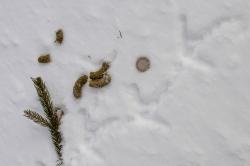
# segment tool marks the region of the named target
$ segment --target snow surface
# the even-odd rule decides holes
[[[61,128],[64,138],[63,158],[66,166],[250,166],[250,160],[250,7],[250,0],[105,0],[39,0],[0,0],[0,77],[0,166],[55,166],[56,156],[47,129],[39,126],[22,116],[25,109],[29,108],[42,114],[42,110],[30,77],[42,76],[47,85],[55,103],[65,111]],[[112,84],[102,89],[92,89],[86,86],[83,90],[83,97],[79,100],[74,100],[72,93],[74,82],[81,74],[86,74],[98,68],[103,60],[109,59],[112,63],[109,71],[112,76]],[[142,55],[147,56],[151,61],[151,67],[146,73],[139,73],[135,67],[136,58]],[[53,63],[42,65],[37,63],[37,56],[46,53],[51,53]],[[64,29],[65,39],[61,46],[54,44],[55,31],[60,28]]]

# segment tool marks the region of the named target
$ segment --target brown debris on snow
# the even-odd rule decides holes
[[[82,75],[84,76],[79,77],[75,83],[73,89],[73,94],[75,98],[80,98],[82,94],[82,87],[87,83],[88,77],[87,75]]]
[[[47,63],[51,62],[50,54],[44,54],[46,55],[42,55],[38,57],[38,62],[41,63]]]
[[[55,42],[61,44],[62,44],[64,37],[64,35],[62,29],[59,29],[56,33],[56,38]]]
[[[93,80],[102,78],[104,74],[109,68],[110,67],[109,63],[105,62],[103,62],[101,68],[98,70],[94,72],[90,72],[90,77],[89,75],[90,79],[94,79]]]
[[[111,82],[111,76],[109,74],[105,73],[104,73],[102,78],[98,79],[92,80],[89,81],[89,86],[95,88],[101,88],[107,85]]]

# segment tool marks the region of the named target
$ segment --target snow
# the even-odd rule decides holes
[[[0,165],[9,166],[55,166],[56,156],[47,129],[40,126],[23,117],[23,111],[29,108],[41,114],[42,110],[30,77],[41,76],[46,83],[57,106],[61,107],[65,112],[61,127],[64,139],[63,157],[66,166],[184,166],[250,166],[250,55],[250,0],[155,0],[109,0],[105,1],[95,0],[53,0],[32,1],[28,0],[0,0],[0,55],[1,59],[0,72],[1,77],[0,86]],[[86,74],[99,68],[103,60],[111,61],[110,73],[112,77],[112,83],[103,89],[95,89],[85,86],[81,100],[74,99],[72,92],[74,81],[82,74]],[[135,65],[138,56],[147,56],[151,62],[151,68],[143,73],[137,72]],[[63,29],[66,38],[61,46],[54,43],[55,33],[59,28]],[[52,64],[37,64],[37,56],[50,52],[52,59]]]

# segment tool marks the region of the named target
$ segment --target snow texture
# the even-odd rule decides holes
[[[29,108],[42,114],[42,110],[30,77],[41,76],[47,84],[55,104],[65,111],[61,128],[64,139],[63,157],[65,161],[65,166],[250,166],[250,46],[250,0],[244,0],[80,0],[21,0],[0,0],[0,55],[1,59],[0,70],[1,79],[0,84],[0,166],[55,166],[56,156],[47,129],[37,125],[23,116],[23,110]],[[103,89],[95,89],[85,86],[81,100],[75,100],[72,93],[74,82],[79,76],[98,69],[105,59],[111,62],[110,73],[112,77],[112,83]],[[147,56],[151,62],[151,67],[147,72],[141,73],[136,70],[135,63],[138,56]],[[54,43],[55,33],[60,27],[64,30],[65,39],[62,45]],[[48,64],[38,64],[37,56],[51,53],[52,62]]]

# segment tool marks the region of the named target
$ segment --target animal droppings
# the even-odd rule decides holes
[[[56,33],[56,38],[55,42],[61,44],[62,44],[64,37],[64,35],[62,29],[59,29]]]
[[[79,77],[75,83],[73,89],[73,94],[75,98],[80,98],[82,95],[82,87],[87,83],[88,77],[87,75],[82,75],[84,76]]]
[[[102,78],[100,79],[90,80],[89,82],[89,86],[93,88],[101,88],[107,85],[111,82],[111,76],[109,74],[105,73],[104,73]]]
[[[90,72],[90,79],[96,80],[97,79],[101,79],[106,71],[108,70],[110,66],[109,63],[105,62],[104,61],[101,67],[98,71],[94,72]]]
[[[47,63],[51,62],[50,54],[45,54],[47,55],[42,55],[38,57],[38,62],[41,63]]]

